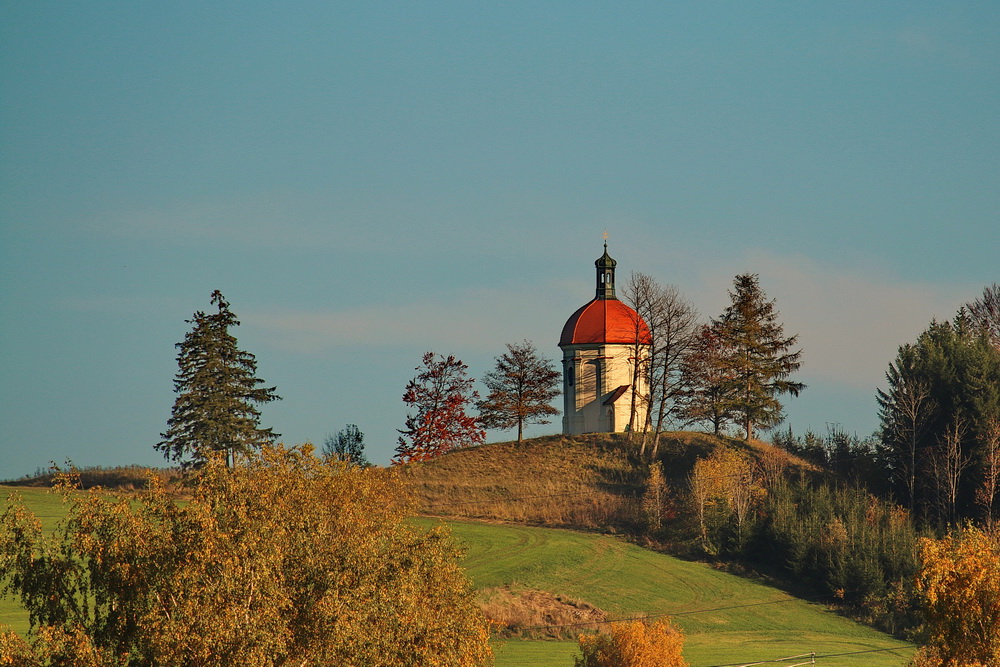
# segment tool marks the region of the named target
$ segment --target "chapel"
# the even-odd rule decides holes
[[[596,297],[572,314],[563,327],[559,345],[563,352],[563,434],[577,434],[595,432],[620,432],[628,430],[635,395],[635,429],[642,428],[646,416],[643,401],[638,399],[647,392],[643,373],[634,372],[648,357],[652,339],[647,325],[636,311],[618,299],[615,290],[616,261],[609,256],[605,239],[603,255],[596,260]]]

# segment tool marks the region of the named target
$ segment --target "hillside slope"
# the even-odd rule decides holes
[[[556,435],[515,442],[493,443],[453,451],[425,463],[408,465],[405,472],[422,513],[435,516],[477,518],[547,526],[629,532],[641,524],[640,502],[649,470],[624,434],[591,434],[579,436]],[[810,465],[762,441],[749,443],[700,433],[674,432],[663,435],[658,453],[668,485],[675,490],[683,489],[695,460],[721,445],[743,450],[762,463],[762,467],[810,470]]]
[[[547,528],[449,521],[455,538],[469,550],[464,562],[477,589],[509,587],[544,591],[586,601],[606,611],[610,620],[641,615],[669,614],[687,635],[684,653],[691,666],[753,662],[813,652],[819,655],[851,653],[818,664],[859,665],[902,665],[913,652],[901,641],[846,619],[820,606],[793,597],[777,589],[725,573],[704,564],[684,561],[632,545],[613,537]],[[575,645],[567,642],[535,642],[510,640],[498,650],[497,665],[568,664]],[[434,524],[434,519],[424,519],[424,525]]]

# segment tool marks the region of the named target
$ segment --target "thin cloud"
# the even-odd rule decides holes
[[[775,299],[786,334],[798,334],[803,354],[803,372],[813,382],[825,381],[869,391],[880,383],[900,344],[913,341],[932,319],[950,319],[961,303],[978,294],[978,287],[909,283],[874,269],[828,265],[800,255],[784,255],[763,251],[749,251],[739,261],[719,261],[689,272],[681,291],[689,290],[692,282],[699,286],[688,294],[706,318],[719,314],[726,305],[734,274],[746,271],[758,273],[768,298]],[[554,349],[562,325],[575,308],[582,304],[580,280],[558,278],[525,294],[511,289],[468,289],[400,305],[362,307],[340,310],[298,310],[278,308],[245,313],[243,323],[260,331],[264,341],[277,348],[301,354],[318,354],[348,346],[371,350],[381,347],[411,346],[444,351],[480,352],[501,349],[504,343],[525,339],[534,340],[540,349]]]
[[[341,310],[298,311],[287,309],[275,309],[249,313],[244,322],[262,330],[268,344],[296,353],[313,354],[349,346],[367,348],[413,346],[436,350],[495,351],[508,342],[524,339],[536,340],[540,346],[549,347],[548,342],[557,340],[561,326],[575,307],[558,307],[561,291],[557,287],[547,296],[528,299],[511,290],[489,289],[464,290],[447,300],[423,301],[383,307],[373,306]]]
[[[825,265],[804,256],[783,256],[762,252],[753,252],[748,263],[758,267],[763,289],[775,300],[787,333],[798,333],[803,353],[803,370],[814,376],[861,388],[870,388],[881,383],[888,364],[893,360],[900,345],[914,340],[933,319],[950,319],[962,303],[975,293],[975,287],[907,283],[880,273]]]

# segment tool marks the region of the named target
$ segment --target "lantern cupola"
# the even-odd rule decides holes
[[[605,241],[603,255],[595,261],[596,271],[596,298],[604,300],[609,299],[616,299],[615,288],[615,269],[617,262],[607,253],[607,242]]]

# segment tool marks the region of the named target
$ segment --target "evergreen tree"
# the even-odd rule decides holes
[[[800,367],[801,350],[791,351],[797,340],[797,335],[785,338],[773,300],[768,300],[760,287],[757,274],[736,275],[730,297],[732,301],[719,320],[713,322],[722,342],[725,353],[721,358],[724,381],[723,412],[731,413],[744,429],[747,442],[752,438],[756,427],[769,428],[783,421],[782,406],[777,397],[786,393],[796,396],[806,385],[788,379],[791,374]]]
[[[398,430],[401,435],[398,441],[396,463],[418,462],[433,458],[455,448],[482,443],[485,439],[485,432],[478,426],[476,418],[466,414],[466,408],[480,397],[472,388],[474,380],[466,376],[467,365],[452,355],[445,357],[428,352],[423,355],[423,366],[416,368],[418,375],[408,383],[403,398],[405,403],[417,411],[407,415],[404,429]]]
[[[561,376],[549,360],[541,358],[532,343],[526,340],[519,345],[507,344],[508,352],[496,358],[496,367],[483,378],[483,382],[490,391],[489,395],[477,405],[480,412],[480,423],[486,428],[509,429],[517,426],[517,441],[522,442],[524,423],[549,424],[547,417],[559,414],[558,410],[551,405],[551,401],[561,393],[558,384]]]
[[[335,435],[327,437],[324,444],[323,453],[327,458],[332,458],[362,467],[367,467],[371,465],[364,453],[364,435],[355,424],[349,424]]]
[[[890,364],[886,374],[888,391],[877,390],[876,399],[880,408],[881,432],[881,452],[893,481],[902,487],[909,509],[914,510],[918,492],[918,483],[923,466],[921,451],[934,439],[930,428],[937,406],[930,393],[930,382],[919,372],[920,354],[916,346],[905,344],[898,349],[896,360]]]
[[[882,453],[889,468],[909,482],[912,503],[929,518],[952,523],[959,517],[971,517],[977,502],[984,508],[987,519],[991,519],[993,502],[1000,480],[1000,464],[997,459],[996,435],[1000,419],[1000,349],[993,346],[986,331],[962,309],[952,322],[933,321],[914,343],[901,346],[887,373],[888,391],[879,390],[877,397],[880,405]]]
[[[178,394],[162,440],[155,446],[168,459],[181,462],[183,466],[201,465],[214,453],[224,453],[228,464],[234,465],[238,456],[247,456],[264,445],[273,443],[278,434],[259,427],[260,413],[256,405],[280,399],[273,387],[263,387],[264,381],[256,377],[256,361],[254,355],[238,348],[236,339],[228,330],[240,324],[221,293],[217,290],[211,294],[211,302],[219,310],[211,315],[198,310],[188,322],[194,327],[176,347],[180,350],[177,358],[179,370],[174,379],[174,391]]]

